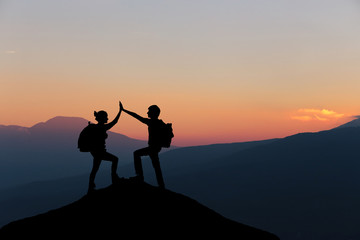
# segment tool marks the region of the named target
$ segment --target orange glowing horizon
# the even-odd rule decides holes
[[[215,117],[211,121],[203,122],[205,119],[195,119],[191,121],[187,121],[188,119],[175,115],[172,111],[167,114],[163,112],[159,117],[166,122],[173,123],[175,137],[172,144],[180,147],[184,146],[205,145],[223,143],[244,142],[280,138],[303,132],[314,132],[331,129],[354,119],[354,115],[348,114],[338,113],[334,111],[323,109],[300,109],[280,117],[255,118],[253,115],[249,118],[241,118],[242,122],[237,122],[238,118],[232,121],[224,115]],[[147,128],[137,121],[135,121],[126,114],[122,113],[119,122],[111,131],[122,134],[135,139],[143,140],[147,140]],[[42,118],[34,122],[29,117],[20,122],[13,121],[0,123],[2,125],[17,125],[27,127],[31,127],[40,122],[45,122],[50,119],[61,115],[49,116],[43,115],[37,117]],[[85,116],[76,116],[75,114],[67,117],[80,117],[92,122],[96,122],[91,112]],[[109,121],[116,115],[116,111],[112,108],[109,112]],[[146,117],[146,111],[139,111],[139,114]]]

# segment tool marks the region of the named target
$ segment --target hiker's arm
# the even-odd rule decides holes
[[[147,118],[144,118],[139,115],[135,113],[130,111],[123,108],[122,103],[121,106],[122,111],[123,111],[133,117],[145,124],[147,124],[148,120]]]
[[[119,111],[116,117],[115,117],[113,121],[107,124],[107,129],[109,129],[113,127],[118,121],[120,117],[122,109],[121,106],[121,102],[119,102]]]

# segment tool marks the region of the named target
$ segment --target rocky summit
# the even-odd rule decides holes
[[[0,229],[0,239],[20,239],[21,237],[43,239],[66,239],[103,237],[134,239],[146,238],[163,239],[173,239],[184,238],[191,239],[198,238],[233,239],[274,240],[279,238],[273,234],[230,220],[192,199],[181,194],[155,187],[145,183],[141,183],[126,179],[124,179],[105,188],[97,190],[66,206],[38,215],[9,223]]]

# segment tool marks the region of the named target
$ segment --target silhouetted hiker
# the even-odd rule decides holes
[[[107,152],[106,147],[106,143],[105,141],[108,136],[106,131],[112,128],[118,121],[121,114],[121,104],[119,101],[119,111],[117,115],[113,121],[107,124],[108,120],[108,116],[107,112],[102,110],[98,112],[94,111],[95,120],[99,123],[95,124],[91,124],[89,121],[89,125],[84,129],[80,135],[79,139],[78,146],[82,152],[90,152],[93,157],[93,165],[89,180],[89,193],[95,189],[95,177],[98,170],[100,166],[102,160],[112,161],[111,171],[112,181],[113,183],[119,180],[117,173],[118,157],[112,154]]]
[[[142,182],[143,182],[144,178],[141,160],[141,156],[149,156],[152,162],[155,171],[158,184],[160,188],[165,188],[165,186],[163,178],[158,155],[161,150],[162,146],[170,147],[171,138],[173,137],[172,131],[171,124],[169,124],[171,129],[171,135],[165,144],[160,133],[166,124],[162,120],[158,119],[160,112],[160,108],[155,105],[151,105],[148,109],[147,114],[149,118],[142,117],[135,113],[124,109],[122,104],[120,103],[121,110],[140,121],[148,126],[148,147],[136,150],[134,153],[134,162],[136,177],[132,178]]]

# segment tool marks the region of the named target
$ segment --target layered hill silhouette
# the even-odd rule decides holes
[[[360,128],[356,127],[346,127],[315,133],[301,133],[258,146],[239,151],[211,161],[199,168],[189,169],[190,173],[169,179],[172,189],[192,197],[225,216],[275,233],[283,240],[302,239],[332,240],[345,239],[360,239],[360,230],[358,226],[360,219],[360,207],[358,203],[360,198],[360,152],[359,148]],[[166,164],[171,165],[171,155],[179,149],[163,155],[163,168],[166,173]],[[212,186],[209,189],[203,186]],[[212,195],[215,190],[218,194]]]
[[[92,158],[90,154],[82,153],[77,149],[77,142],[80,131],[89,123],[86,119],[74,117],[55,117],[45,122],[39,123],[31,127],[11,126],[6,126],[0,125],[0,189],[30,182],[79,175],[90,171]],[[108,150],[116,155],[120,158],[119,165],[123,165],[132,162],[132,152],[136,149],[146,145],[147,141],[133,139],[121,134],[115,133],[110,131],[107,141],[107,146]]]
[[[353,120],[337,127],[335,128],[341,128],[356,127],[360,127],[360,116],[355,116]]]
[[[280,139],[245,143],[219,144],[178,148],[161,154],[160,159],[167,188],[190,197],[228,218],[258,228],[275,233],[283,240],[305,240],[312,239],[323,240],[360,239],[360,231],[358,227],[360,220],[360,160],[359,141],[360,137],[359,118],[335,129],[313,133],[302,133]],[[87,185],[87,174],[74,179],[66,179],[49,182],[42,182],[0,192],[0,204],[0,212],[6,212],[10,214],[21,208],[27,217],[33,212],[43,212],[46,205],[51,210],[51,204],[60,199],[53,196],[70,196],[63,204],[67,204],[69,200],[74,199],[74,193],[85,193]],[[150,160],[143,159],[145,179],[150,184],[156,184]],[[125,173],[133,173],[133,165],[131,161],[128,165],[119,166],[118,172],[121,177]],[[21,217],[8,215],[7,222]],[[106,168],[105,175],[109,175]],[[88,158],[86,164],[90,163]]]
[[[106,237],[127,238],[175,239],[184,238],[191,239],[197,237],[205,238],[232,239],[275,240],[280,238],[275,235],[228,219],[188,197],[168,190],[163,190],[144,183],[137,183],[130,180],[122,180],[122,181],[83,197],[79,200],[68,205],[42,214],[13,222],[0,229],[0,239],[17,239],[25,236],[27,238],[48,239],[53,237],[66,239],[79,237],[83,238]]]
[[[89,172],[71,177],[57,178],[49,180],[38,181],[0,190],[0,227],[12,221],[30,216],[62,206],[76,200],[81,196],[86,193],[89,173]],[[177,187],[180,185],[179,191],[184,191],[185,186],[188,185],[186,176],[192,176],[192,172],[197,172],[200,168],[204,168],[208,163],[227,155],[233,153],[249,148],[272,142],[273,140],[239,143],[223,144],[218,144],[180,148],[161,154],[161,164],[166,170],[165,174],[170,187]],[[108,186],[111,181],[109,173],[110,164],[104,163],[96,178],[96,185],[101,188]],[[145,170],[146,181],[155,184],[155,176],[149,159],[145,158],[143,162]],[[132,162],[128,164],[119,166],[118,171],[118,175],[127,177],[134,175],[134,167]],[[90,172],[91,159],[85,159]],[[79,161],[79,159],[73,159],[72,161]],[[186,190],[191,190],[191,187]]]

